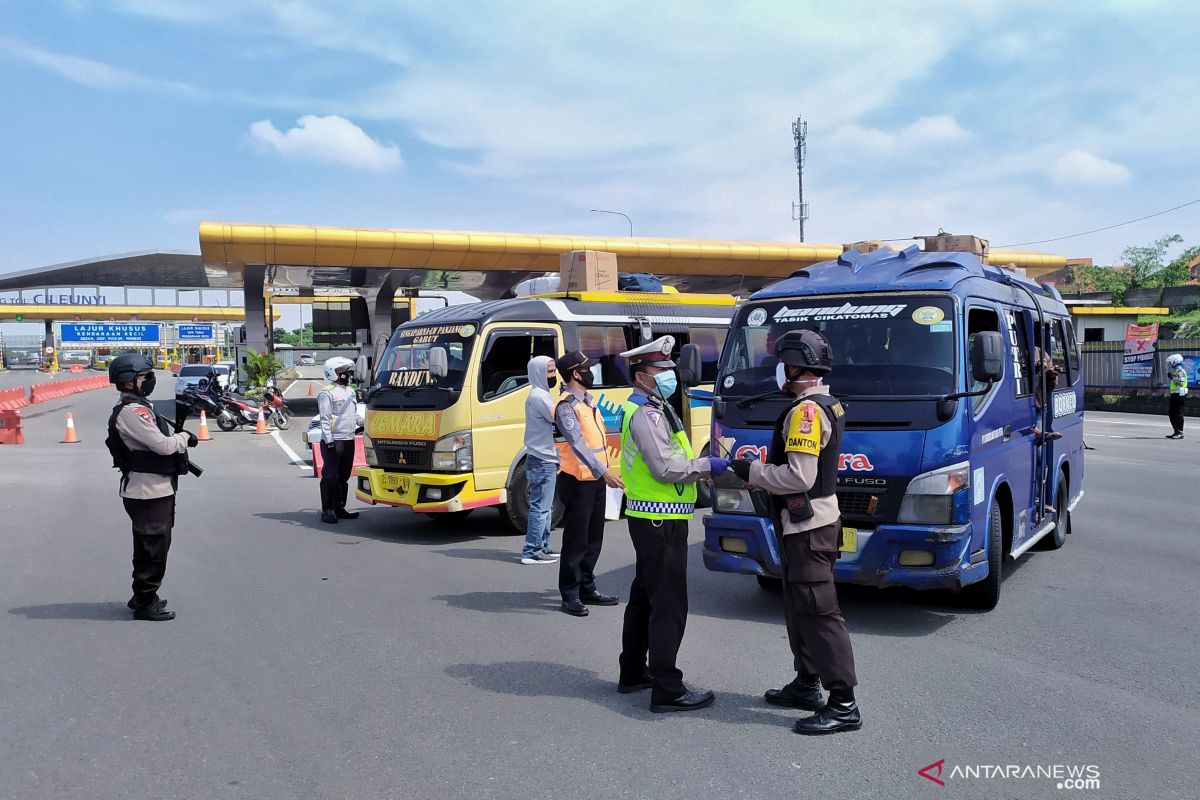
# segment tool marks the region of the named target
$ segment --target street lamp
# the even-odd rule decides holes
[[[631,219],[623,212],[600,209],[591,209],[588,211],[595,213],[604,213],[608,214],[619,215],[625,218],[629,226],[629,236],[633,237],[633,228]]]

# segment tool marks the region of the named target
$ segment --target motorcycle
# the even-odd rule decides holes
[[[230,432],[244,425],[256,425],[261,411],[265,421],[284,431],[290,426],[290,417],[284,409],[281,397],[277,395],[279,406],[264,402],[261,406],[243,396],[227,390],[220,397],[221,410],[215,420],[222,431]]]
[[[214,396],[208,379],[202,378],[198,384],[186,387],[183,391],[176,394],[176,428],[180,429],[188,417],[202,410],[215,420],[219,420],[223,407],[218,396]]]
[[[283,399],[283,395],[275,388],[274,379],[269,379],[264,390],[264,408],[271,409],[275,425],[282,430],[287,430],[291,423],[291,410]]]

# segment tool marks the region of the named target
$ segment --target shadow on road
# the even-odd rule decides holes
[[[613,676],[609,679],[601,678],[597,672],[568,665],[539,661],[503,662],[492,664],[455,664],[445,669],[448,675],[469,681],[472,686],[489,692],[524,697],[550,696],[590,702],[612,712],[637,721],[655,723],[670,719],[674,714],[653,714],[648,709],[650,691],[621,696],[616,690],[616,659],[614,653]],[[719,692],[712,708],[696,712],[688,712],[687,716],[740,725],[757,724],[787,729],[797,717],[797,712],[775,712],[765,706],[761,696]]]
[[[544,590],[540,591],[474,592],[455,595],[436,596],[431,599],[443,602],[452,607],[467,610],[497,613],[514,613],[521,614],[542,613],[548,611],[559,611],[561,604],[561,598],[557,590]]]
[[[74,619],[100,621],[117,620],[130,620],[130,613],[123,602],[80,602],[39,605],[14,608],[9,610],[10,614],[25,616],[30,619]]]
[[[321,523],[319,509],[314,508],[280,512],[260,512],[253,515],[259,518],[333,535],[365,538],[390,543],[431,546],[463,543],[483,539],[485,533],[476,531],[471,519],[456,523],[452,531],[434,521],[408,514],[403,515],[395,509],[388,508],[372,509],[359,509],[362,515],[356,520],[344,520],[335,525]]]

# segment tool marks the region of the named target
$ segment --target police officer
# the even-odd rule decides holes
[[[768,491],[774,498],[776,530],[782,533],[785,620],[797,676],[784,687],[767,691],[764,698],[769,704],[815,711],[816,715],[798,720],[794,732],[809,735],[861,729],[862,721],[853,690],[857,682],[848,630],[838,604],[833,571],[840,543],[841,519],[836,493],[837,471],[844,425],[844,410],[822,382],[833,366],[830,344],[819,332],[798,329],[781,336],[775,348],[783,367],[783,388],[796,399],[777,421],[766,463],[738,459],[730,468],[753,488]],[[828,702],[822,702],[820,683],[829,691]]]
[[[682,421],[667,401],[678,390],[674,361],[669,357],[675,343],[672,336],[664,336],[648,344],[620,354],[627,359],[634,391],[623,409],[621,464],[626,495],[629,529],[636,556],[635,573],[624,618],[618,691],[625,694],[651,688],[650,708],[652,712],[688,711],[707,707],[715,701],[712,691],[689,689],[675,663],[685,628],[688,602],[686,580],[688,528],[697,497],[696,482],[710,475],[721,475],[730,464],[726,459],[713,457],[695,459]]]
[[[1170,394],[1168,404],[1168,417],[1174,431],[1165,438],[1172,439],[1183,439],[1184,417],[1184,406],[1186,397],[1188,393],[1188,373],[1183,367],[1183,356],[1178,353],[1168,356],[1167,363],[1170,385]]]
[[[349,385],[354,369],[354,362],[345,357],[332,357],[324,362],[324,374],[328,382],[317,395],[321,435],[322,471],[320,485],[322,510],[321,519],[323,523],[336,524],[339,520],[359,518],[359,512],[346,511],[349,483],[352,476],[355,451],[355,438],[358,425],[357,410],[357,394]]]
[[[198,440],[194,434],[185,431],[170,433],[166,419],[156,414],[148,398],[155,388],[154,362],[142,354],[124,354],[109,362],[109,379],[120,391],[120,400],[109,419],[107,445],[121,476],[119,492],[132,523],[133,549],[132,597],[127,604],[137,620],[164,621],[175,619],[175,612],[165,609],[166,601],[157,595],[165,574],[167,556],[171,544],[178,476],[188,471],[187,448],[196,446]]]
[[[554,442],[559,456],[558,493],[564,507],[559,583],[563,612],[575,616],[588,616],[588,606],[610,606],[619,604],[619,597],[604,594],[597,589],[593,573],[603,545],[607,494],[604,487],[624,488],[615,466],[609,463],[606,425],[589,391],[594,381],[591,360],[580,351],[571,351],[556,361],[557,373],[564,382],[564,391],[554,410]]]

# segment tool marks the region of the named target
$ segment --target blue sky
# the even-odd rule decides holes
[[[626,212],[640,235],[795,240],[791,205],[796,191],[790,124],[798,114],[809,120],[807,240],[835,242],[946,231],[980,234],[1001,245],[1054,237],[1126,220],[1200,197],[1199,4],[1179,2],[765,3],[481,3],[267,0],[0,0],[0,218],[4,219],[0,272],[143,248],[197,251],[196,223],[202,219],[304,224],[607,234],[625,233],[625,220],[587,211],[603,207]],[[1124,246],[1178,231],[1190,245],[1200,242],[1200,204],[1176,213],[1101,234],[1033,248],[1112,262]]]

